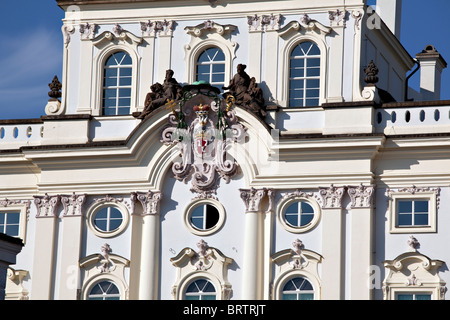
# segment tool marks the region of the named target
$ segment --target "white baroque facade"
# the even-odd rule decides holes
[[[53,79],[45,116],[34,120],[9,120],[0,122],[0,231],[20,238],[25,245],[7,274],[6,299],[54,300],[97,299],[163,300],[201,299],[242,300],[312,299],[321,300],[446,299],[449,274],[445,272],[450,253],[443,245],[449,234],[450,180],[450,101],[440,101],[440,76],[447,63],[432,45],[424,44],[424,51],[412,58],[398,40],[401,1],[379,1],[376,13],[362,0],[269,1],[205,0],[182,1],[120,0],[57,0],[58,5],[67,13],[62,26],[64,37],[63,79]],[[408,88],[408,74],[420,64],[421,92]]]

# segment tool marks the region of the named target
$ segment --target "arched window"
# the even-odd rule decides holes
[[[196,81],[205,81],[221,90],[225,83],[225,56],[222,50],[216,47],[212,47],[203,51],[199,56],[196,66]]]
[[[187,288],[185,294],[185,300],[216,300],[216,290],[211,282],[205,279],[200,279],[193,281]]]
[[[283,288],[282,293],[282,300],[314,300],[314,291],[313,287],[310,282],[306,279],[302,277],[297,277],[291,279],[287,281]]]
[[[109,281],[102,281],[95,284],[90,291],[88,295],[88,300],[120,300],[120,293],[118,288],[113,282]]]
[[[301,107],[318,106],[320,97],[320,71],[321,65],[320,49],[315,43],[308,41],[299,44],[293,49],[290,58],[289,93],[289,107]]]
[[[103,105],[102,110],[103,115],[130,115],[132,88],[132,60],[129,54],[120,50],[111,55],[106,61],[104,68]]]

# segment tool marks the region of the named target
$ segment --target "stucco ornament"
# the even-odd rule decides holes
[[[204,83],[197,83],[183,87],[183,97],[178,105],[167,104],[172,111],[169,117],[169,122],[162,132],[162,142],[169,145],[174,145],[179,149],[180,159],[173,164],[172,170],[176,179],[187,183],[191,178],[192,191],[198,193],[215,193],[221,178],[227,183],[238,173],[238,164],[232,157],[228,155],[227,150],[231,143],[243,141],[245,129],[238,121],[235,112],[232,108],[232,103],[219,98],[220,90]]]

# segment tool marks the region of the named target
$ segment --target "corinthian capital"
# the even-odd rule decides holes
[[[162,196],[161,192],[153,192],[150,191],[146,192],[138,192],[132,193],[132,195],[131,199],[133,203],[140,202],[143,208],[143,214],[148,215],[154,215],[159,214],[159,206]]]
[[[265,188],[263,189],[256,189],[253,188],[249,189],[240,189],[240,195],[246,207],[246,212],[258,212],[260,211],[260,207],[261,201],[266,194],[267,190]]]
[[[342,199],[344,192],[345,188],[343,187],[336,187],[333,185],[329,186],[331,187],[321,187],[319,188],[319,192],[321,196],[323,201],[322,206],[322,208],[341,208],[342,206]]]
[[[362,185],[356,186],[348,186],[348,193],[350,197],[351,201],[351,208],[367,208],[371,207],[373,202],[374,188],[372,185],[368,186],[365,186],[361,184]]]
[[[37,210],[37,214],[36,216],[37,218],[46,217],[55,217],[57,216],[57,212],[56,212],[58,204],[60,203],[60,196],[58,195],[54,196],[50,196],[47,194],[43,195],[45,196],[34,196],[34,202],[36,206]]]

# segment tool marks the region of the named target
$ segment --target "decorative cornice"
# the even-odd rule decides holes
[[[342,198],[344,194],[345,188],[346,187],[336,187],[333,185],[329,186],[331,187],[319,187],[319,194],[321,195],[322,199],[322,208],[342,208]]]
[[[154,21],[149,20],[144,22],[140,22],[142,34],[143,37],[156,37],[157,35],[162,36],[172,36],[174,31],[175,21],[172,20]]]
[[[438,210],[440,203],[440,188],[438,187],[417,187],[414,185],[410,186],[412,187],[399,188],[395,189],[387,189],[385,193],[388,198],[390,198],[393,193],[401,193],[410,194],[414,195],[418,193],[434,193],[436,196],[436,207]]]
[[[374,188],[375,187],[371,185],[369,186],[365,186],[361,184],[362,185],[356,186],[349,186],[347,187],[347,191],[350,197],[351,201],[351,208],[369,208],[373,206]]]
[[[267,193],[267,189],[258,189],[253,188],[249,189],[240,189],[240,195],[241,197],[244,202],[246,208],[246,212],[258,212],[260,211],[260,207],[261,201]]]
[[[64,212],[63,213],[64,217],[69,216],[83,216],[83,207],[86,201],[87,195],[85,194],[80,195],[76,195],[74,192],[72,195],[62,195],[61,198],[61,204],[62,202],[64,208]]]
[[[229,34],[235,31],[237,27],[237,26],[229,24],[227,25],[222,25],[218,24],[213,21],[209,20],[208,20],[203,23],[196,26],[186,27],[185,29],[187,33],[193,36],[200,37],[204,35],[206,33],[216,33],[222,36]]]
[[[329,11],[329,15],[330,25],[332,27],[345,27],[346,23],[347,16],[348,12],[345,10],[343,10],[343,11],[338,9],[335,11]]]
[[[34,196],[34,204],[36,205],[37,211],[36,218],[51,217],[57,217],[57,212],[56,212],[58,204],[60,203],[60,195],[52,196],[48,196],[50,195],[46,194],[43,196]]]
[[[134,206],[135,203],[139,201],[141,203],[143,210],[143,214],[146,215],[155,215],[159,214],[159,207],[160,201],[162,197],[162,193],[160,192],[153,192],[149,191],[147,192],[135,192],[131,194],[131,200]]]
[[[97,26],[97,24],[93,24],[85,23],[86,24],[81,24],[79,27],[79,31],[81,35],[81,39],[84,40],[93,40],[96,34]]]
[[[249,27],[249,31],[262,31],[275,30],[279,30],[281,24],[281,20],[282,16],[280,14],[276,15],[272,14],[268,15],[259,16],[256,14],[252,16],[247,16],[247,19]]]

